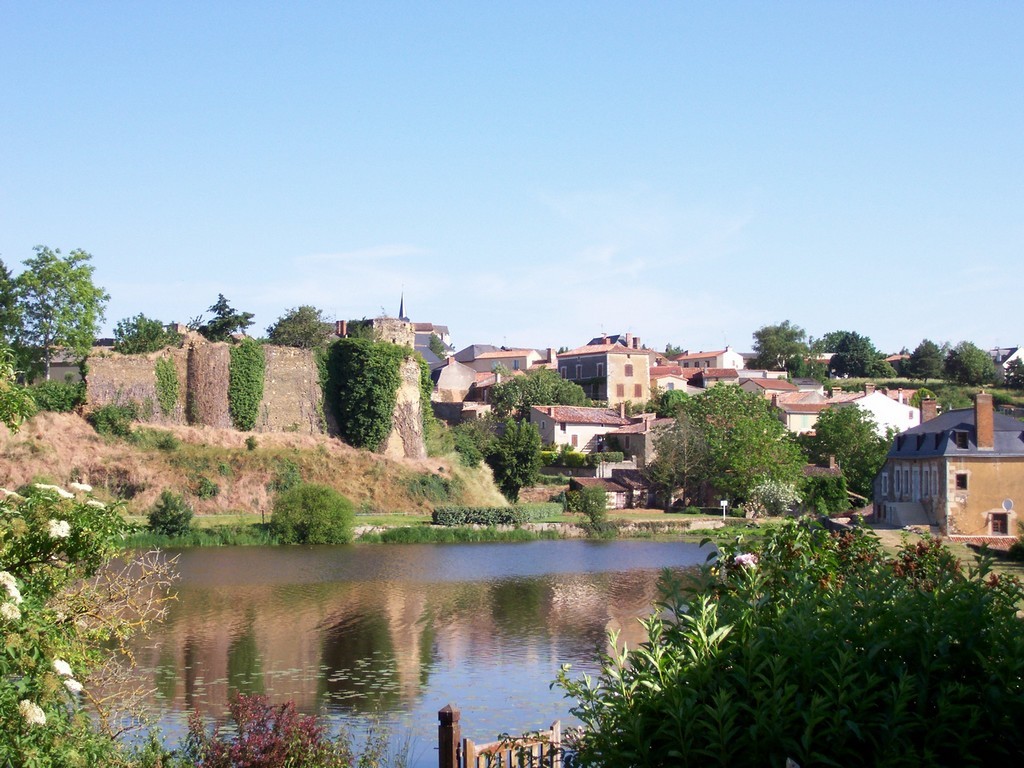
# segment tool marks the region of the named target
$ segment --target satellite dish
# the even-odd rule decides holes
[[[1007,498],[1002,502],[1002,506],[1004,510],[1008,512],[1013,509],[1013,503],[1012,499]]]

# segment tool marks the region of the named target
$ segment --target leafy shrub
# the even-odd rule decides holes
[[[248,451],[255,451],[258,445],[256,437],[251,435],[246,438],[245,444]]]
[[[135,403],[130,401],[124,404],[110,404],[99,407],[88,414],[87,419],[99,434],[108,436],[127,437],[132,433],[132,423],[139,418],[139,406]]]
[[[280,766],[315,766],[343,768],[354,764],[348,740],[331,741],[327,734],[327,727],[314,716],[298,714],[293,701],[273,707],[265,696],[235,693],[228,704],[233,734],[222,734],[218,728],[209,733],[200,714],[196,711],[189,717],[189,729],[183,756],[189,765],[201,765],[205,768],[233,768],[244,765],[250,768],[276,768]]]
[[[178,537],[186,535],[190,532],[193,513],[191,506],[179,495],[175,494],[168,490],[164,490],[159,499],[148,514],[148,527],[152,532],[171,537]]]
[[[768,766],[792,760],[801,765],[996,765],[1024,752],[1024,683],[1024,636],[1016,610],[1024,591],[1015,579],[992,574],[984,561],[964,574],[958,561],[935,539],[903,544],[896,557],[888,557],[875,536],[861,529],[832,535],[813,522],[789,521],[768,529],[758,547],[744,552],[742,541],[722,547],[716,562],[702,568],[695,587],[667,579],[658,608],[644,623],[650,640],[638,648],[603,657],[601,673],[593,680],[572,681],[564,670],[558,682],[577,702],[572,710],[586,728],[579,747],[582,764],[598,766],[634,765],[636,755],[672,755],[673,765]]]
[[[751,488],[745,508],[753,517],[770,516],[779,516],[789,513],[800,501],[800,497],[793,485],[775,480],[767,479],[758,483]]]
[[[607,495],[603,488],[595,487],[584,487],[581,492],[580,510],[587,518],[590,523],[594,525],[599,525],[607,521]]]
[[[332,488],[318,484],[302,483],[278,495],[274,503],[270,530],[285,543],[328,544],[349,543],[352,539],[352,528],[354,520],[354,508],[350,501]]]
[[[377,450],[390,434],[394,409],[401,380],[400,365],[411,354],[408,348],[388,343],[379,343],[357,338],[345,338],[332,344],[324,359],[324,402],[334,413],[341,438],[353,446]]]
[[[437,474],[427,473],[410,475],[405,481],[406,490],[412,498],[427,501],[433,503],[440,503],[452,501],[461,493],[462,483],[456,478],[447,478]]]
[[[615,463],[624,461],[624,453],[620,451],[605,451],[607,452],[592,453],[587,455],[587,462],[589,466],[596,466],[602,463]]]
[[[31,387],[28,391],[40,411],[46,411],[63,413],[72,412],[85,402],[85,382],[73,383],[54,381],[45,381]]]
[[[261,345],[252,338],[244,338],[242,342],[230,350],[228,401],[230,415],[235,428],[242,431],[252,430],[256,424],[263,395],[265,372],[265,356]]]
[[[448,526],[483,525],[487,526],[500,525],[521,525],[530,521],[531,517],[529,510],[518,506],[502,507],[483,507],[445,506],[434,510],[432,514],[433,525]]]
[[[165,451],[173,451],[179,449],[181,445],[180,440],[172,433],[166,430],[147,428],[138,428],[131,432],[129,439],[133,444],[140,448],[153,448]]]
[[[825,515],[845,510],[850,506],[845,479],[843,475],[832,476],[824,475],[816,475],[807,478],[804,483],[802,493],[805,506]]]
[[[302,483],[303,479],[298,465],[290,459],[282,459],[277,462],[277,467],[274,478],[267,485],[269,491],[280,493],[290,490]]]
[[[154,370],[157,394],[157,399],[163,414],[169,416],[173,414],[178,403],[180,391],[180,386],[176,367],[172,358],[162,357],[156,361]]]
[[[543,450],[540,452],[541,464],[543,466],[555,466],[559,454],[558,451],[552,450]]]
[[[201,499],[210,499],[216,497],[219,493],[220,489],[218,484],[205,476],[201,476],[193,483],[192,491],[194,495]]]

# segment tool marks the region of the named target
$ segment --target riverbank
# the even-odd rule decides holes
[[[697,542],[704,538],[715,540],[732,537],[739,533],[755,533],[760,523],[738,518],[676,516],[666,519],[650,519],[651,515],[637,514],[634,519],[625,518],[613,519],[597,530],[584,523],[579,516],[565,515],[566,520],[529,523],[519,526],[468,526],[446,527],[433,525],[422,515],[393,515],[384,523],[376,515],[371,523],[357,524],[354,530],[356,544],[517,542],[566,539],[669,538]],[[264,522],[239,522],[236,515],[219,524],[208,518],[201,518],[191,532],[185,536],[171,537],[140,530],[123,541],[126,549],[155,548],[171,549],[201,547],[279,545],[278,540]]]

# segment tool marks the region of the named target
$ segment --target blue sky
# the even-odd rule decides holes
[[[395,314],[402,289],[412,319],[449,325],[455,345],[577,346],[596,334],[631,331],[650,346],[751,349],[753,330],[788,318],[816,337],[840,328],[868,335],[886,352],[926,338],[987,346],[1024,344],[1019,284],[1024,227],[1024,3],[529,3],[0,2],[0,258],[16,273],[37,244],[93,253],[97,282],[111,294],[104,331],[138,312],[166,321],[188,321],[225,294],[235,308],[255,312],[258,334],[289,308],[309,303],[340,319]]]

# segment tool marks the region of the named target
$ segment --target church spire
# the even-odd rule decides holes
[[[408,320],[405,313],[404,302],[404,290],[401,295],[400,304],[398,315],[398,319],[407,322]]]

